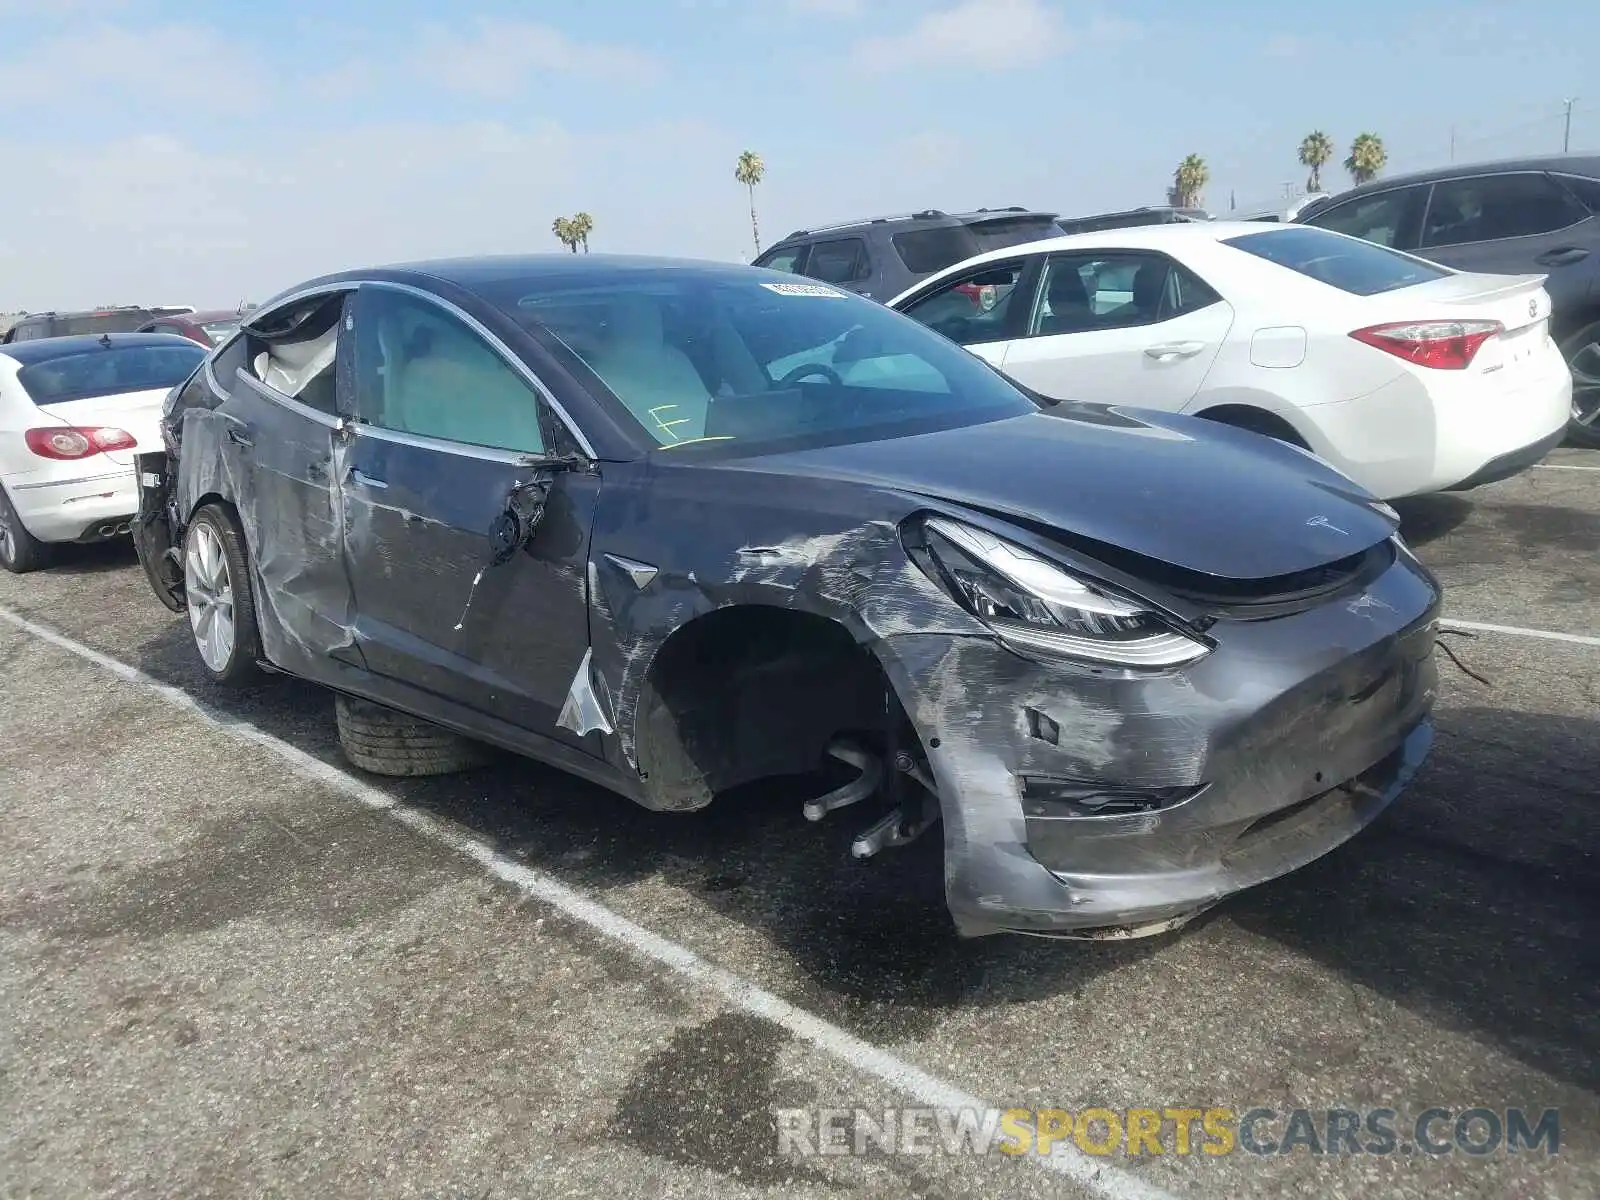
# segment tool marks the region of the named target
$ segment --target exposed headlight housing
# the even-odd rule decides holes
[[[980,529],[942,517],[929,517],[923,524],[928,554],[941,582],[954,599],[993,629],[1001,640],[1020,652],[1053,655],[1096,663],[1147,669],[1169,668],[1194,662],[1211,651],[1207,644],[1177,632],[1146,606],[1084,583],[1038,555]]]

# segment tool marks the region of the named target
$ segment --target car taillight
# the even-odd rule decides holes
[[[137,445],[136,439],[124,430],[108,427],[84,427],[57,426],[25,430],[25,441],[28,448],[35,455],[49,459],[62,460],[80,459],[107,450],[131,449]]]
[[[1484,343],[1503,331],[1502,323],[1490,320],[1468,320],[1464,321],[1433,321],[1389,323],[1356,330],[1349,334],[1352,338],[1423,367],[1448,370],[1462,370],[1469,366]]]

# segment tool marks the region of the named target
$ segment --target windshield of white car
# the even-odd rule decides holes
[[[240,327],[241,322],[240,318],[226,321],[205,323],[201,327],[213,345],[218,345]]]
[[[124,345],[63,355],[34,362],[18,370],[17,379],[36,407],[117,394],[168,389],[187,378],[207,354],[199,344],[174,342],[167,345]]]
[[[1450,274],[1442,268],[1376,244],[1313,227],[1297,225],[1224,239],[1225,244],[1352,294],[1368,296],[1427,282]]]
[[[733,453],[778,449],[783,443],[861,441],[1036,412],[1038,406],[975,356],[925,327],[881,305],[832,287],[768,271],[623,271],[597,284],[592,274],[513,282],[486,290],[486,297],[526,325],[546,332],[594,374],[655,446],[669,451],[690,445]]]

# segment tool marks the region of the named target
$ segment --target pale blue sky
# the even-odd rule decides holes
[[[587,0],[586,4],[459,0],[452,8],[416,0],[185,4],[147,0],[0,0],[0,149],[8,166],[0,193],[0,309],[122,302],[231,303],[342,266],[442,254],[554,249],[551,218],[585,208],[597,218],[593,249],[737,258],[750,255],[749,219],[731,168],[740,149],[758,149],[769,165],[757,199],[765,242],[799,226],[905,208],[1024,204],[1073,214],[1160,201],[1175,162],[1194,151],[1211,163],[1210,208],[1269,202],[1305,174],[1293,157],[1301,134],[1320,126],[1343,148],[1363,128],[1385,137],[1393,171],[1447,162],[1454,125],[1458,160],[1560,150],[1562,99],[1576,94],[1572,148],[1600,151],[1600,83],[1591,84],[1600,8],[1593,0],[1550,0],[1531,6],[1354,0],[1326,6],[1126,0]]]

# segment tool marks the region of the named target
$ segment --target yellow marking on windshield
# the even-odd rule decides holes
[[[705,442],[710,442],[726,440],[735,440],[734,435],[715,435],[713,436],[706,436],[675,442],[663,444],[660,449],[668,449]]]
[[[677,442],[677,436],[673,431],[673,426],[688,423],[689,418],[681,418],[670,421],[663,420],[661,414],[668,412],[679,407],[676,403],[657,406],[647,410],[647,414],[656,424],[661,433]]]

